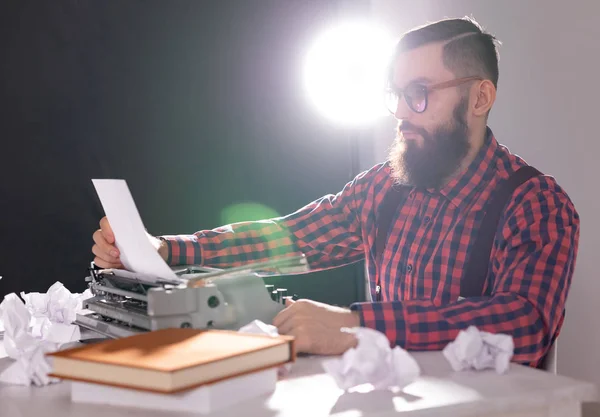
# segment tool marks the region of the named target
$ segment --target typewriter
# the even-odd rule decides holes
[[[288,294],[286,290],[265,284],[265,276],[281,275],[309,272],[308,264],[304,256],[277,259],[225,269],[217,269],[191,265],[172,269],[178,279],[156,279],[125,270],[99,269],[92,263],[86,280],[93,296],[83,301],[83,311],[77,315],[76,324],[104,338],[120,338],[143,332],[176,327],[208,328],[236,330],[254,320],[270,323],[277,313],[283,309]]]

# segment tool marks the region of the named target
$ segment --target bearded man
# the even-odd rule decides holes
[[[224,268],[291,254],[304,254],[312,270],[332,268],[365,259],[370,285],[370,300],[343,308],[307,300],[291,301],[272,321],[281,334],[295,335],[298,351],[316,354],[340,354],[357,344],[355,337],[341,328],[363,326],[382,331],[393,345],[409,350],[441,350],[463,330],[472,325],[485,332],[511,334],[515,347],[513,361],[538,367],[560,332],[565,317],[565,304],[574,271],[579,239],[579,217],[570,198],[553,177],[541,173],[499,143],[487,123],[496,95],[499,74],[496,38],[470,18],[443,20],[410,30],[400,38],[389,67],[385,96],[389,109],[398,121],[397,134],[387,160],[358,175],[335,195],[327,195],[286,216],[260,221],[238,223],[190,234],[154,237],[159,252],[169,265],[194,264]],[[104,217],[94,235],[95,264],[106,268],[122,266],[109,223]]]

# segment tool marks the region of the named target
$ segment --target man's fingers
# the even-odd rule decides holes
[[[286,300],[286,308],[285,308],[277,314],[273,320],[272,324],[278,328],[284,324],[287,321],[291,319],[298,314],[302,312],[306,312],[306,310],[302,308],[302,303],[291,300]]]
[[[111,263],[104,260],[98,257],[94,257],[94,264],[100,268],[105,269],[123,269],[123,265],[120,263]]]
[[[300,312],[295,308],[291,313],[279,320],[278,321],[278,325],[274,325],[277,327],[279,334],[292,334],[296,329],[301,328],[305,328],[310,324],[311,320],[315,320],[316,319]]]
[[[103,217],[100,222],[100,228],[93,235],[94,244],[92,248],[92,253],[95,255],[94,262],[98,267],[106,269],[110,268],[121,269],[123,266],[119,258],[120,254],[119,251],[114,244],[115,242],[115,237],[108,221],[107,217]]]
[[[286,298],[285,301],[286,308],[279,313],[273,320],[273,325],[277,327],[281,332],[281,328],[289,329],[291,325],[289,324],[296,315],[297,317],[297,308],[291,308],[295,302],[289,298]]]
[[[279,329],[279,328],[285,325],[288,321],[293,320],[296,322],[300,322],[304,320],[315,319],[314,314],[311,314],[310,304],[309,304],[304,300],[295,301],[291,299],[286,299],[285,304],[287,306],[274,317],[272,324]]]
[[[111,244],[115,242],[115,239],[114,234],[110,225],[108,221],[107,217],[103,217],[100,222],[100,229],[106,241]]]
[[[120,262],[119,256],[114,256],[119,253],[115,249],[111,249],[111,245],[104,245],[96,243],[92,248],[92,253],[98,257],[106,262],[115,264],[119,264]]]
[[[288,306],[278,313],[274,318],[272,322],[273,325],[279,328],[282,324],[290,318],[294,313],[294,311],[293,306]]]
[[[101,230],[97,230],[93,236],[93,240],[97,246],[98,245],[100,250],[105,253],[109,256],[113,258],[118,259],[120,255],[119,251],[114,245],[107,242]]]
[[[279,334],[287,335],[292,333],[297,326],[298,328],[298,320],[297,320],[293,317],[288,319],[283,322],[278,326],[276,326]]]

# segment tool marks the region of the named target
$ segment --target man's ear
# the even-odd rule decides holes
[[[483,80],[474,87],[472,93],[475,97],[472,97],[473,107],[473,114],[476,116],[486,116],[491,109],[495,101],[496,95],[496,88],[490,80]]]

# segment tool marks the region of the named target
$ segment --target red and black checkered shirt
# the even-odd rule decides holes
[[[253,261],[261,261],[283,255],[304,253],[313,270],[327,269],[364,259],[370,279],[372,300],[375,300],[375,284],[380,277],[382,289],[382,302],[356,302],[350,308],[358,312],[362,325],[376,329],[386,334],[392,344],[411,350],[439,350],[455,339],[459,331],[473,325],[482,331],[511,334],[515,344],[514,361],[536,366],[558,335],[564,319],[565,304],[575,265],[579,236],[579,217],[570,199],[553,177],[545,175],[530,179],[518,188],[504,211],[492,250],[489,272],[492,284],[491,296],[459,300],[460,282],[483,215],[482,209],[496,185],[526,163],[499,143],[488,128],[485,144],[468,168],[439,190],[413,188],[405,204],[399,208],[392,223],[381,265],[376,265],[374,249],[378,208],[392,183],[388,164],[382,163],[359,175],[335,195],[327,195],[286,216],[262,221],[237,223],[188,235],[164,236],[168,243],[170,264],[197,264],[216,267],[230,267]]]

